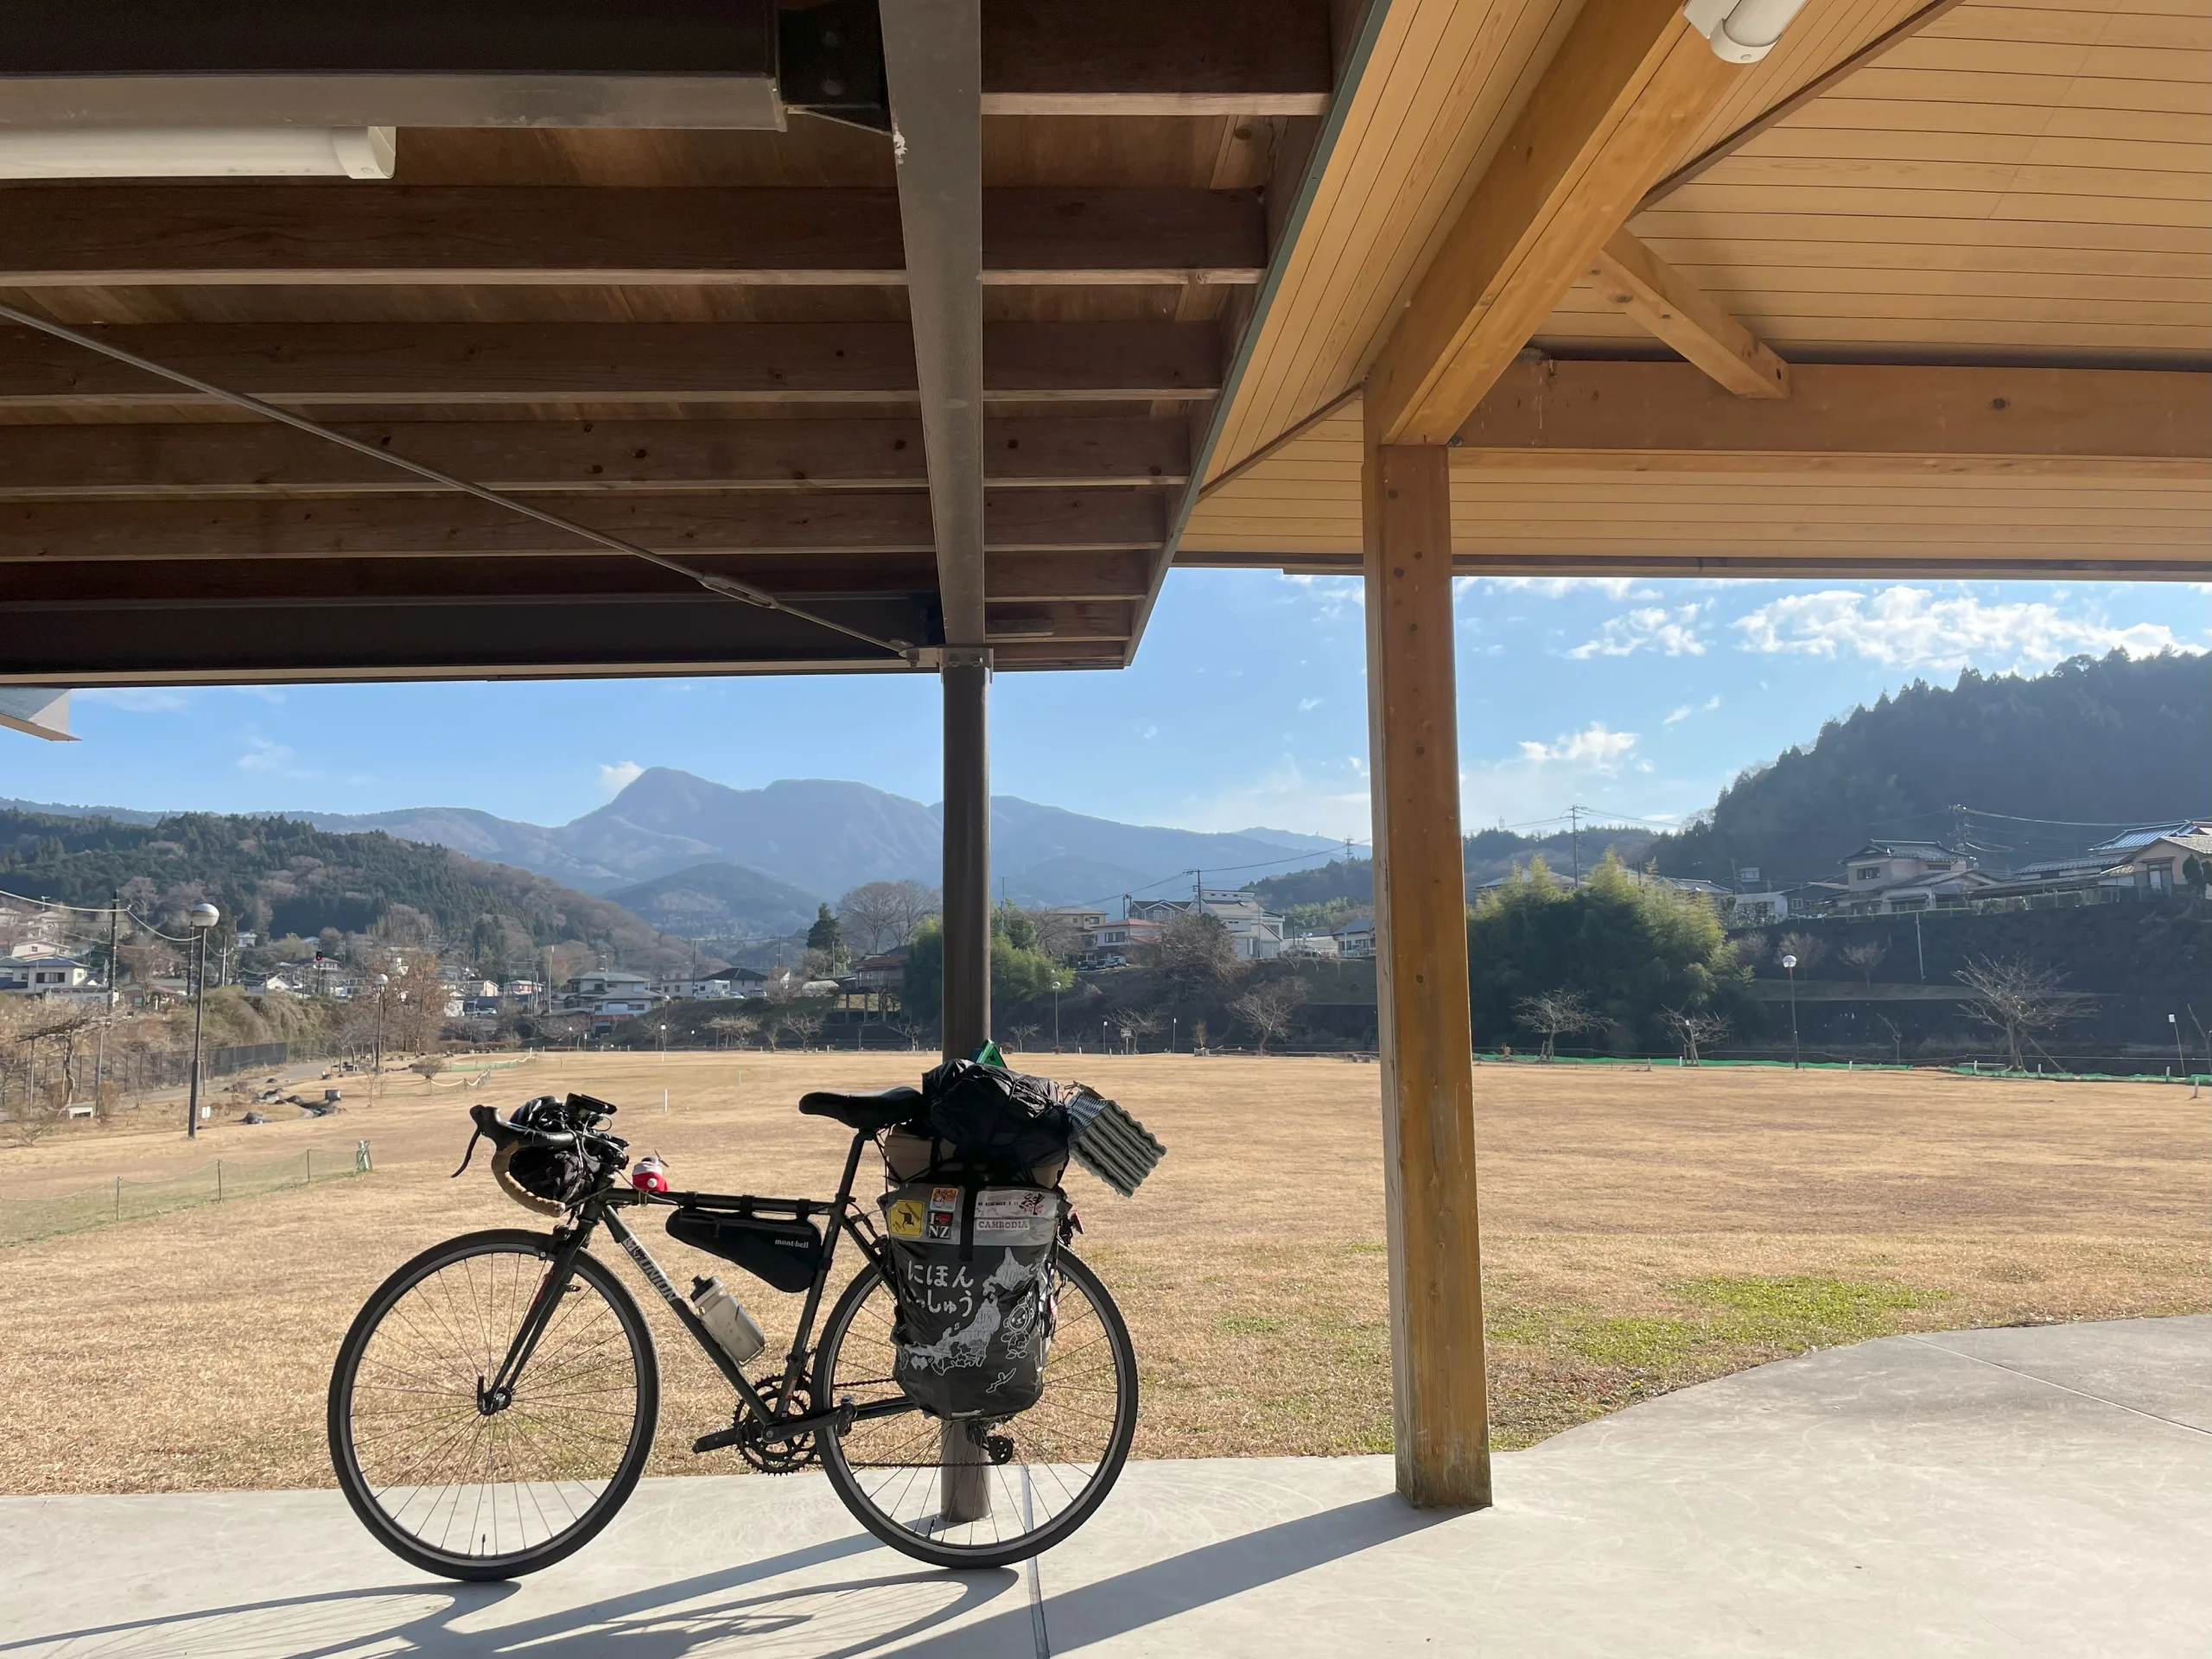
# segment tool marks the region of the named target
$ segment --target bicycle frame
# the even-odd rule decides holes
[[[882,1243],[851,1193],[861,1157],[874,1138],[862,1132],[853,1139],[836,1198],[829,1202],[686,1192],[662,1193],[612,1186],[590,1195],[575,1208],[572,1224],[555,1227],[552,1263],[495,1377],[479,1385],[480,1401],[504,1408],[549,1324],[592,1232],[601,1224],[735,1391],[746,1414],[785,1438],[839,1421],[842,1410],[833,1402],[810,1411],[795,1409],[811,1352],[810,1339],[842,1234],[847,1234],[897,1295],[897,1281],[885,1262]],[[786,1359],[776,1410],[772,1411],[618,1213],[620,1209],[653,1206],[734,1208],[743,1214],[771,1212],[796,1218],[830,1217],[821,1254]],[[855,1419],[892,1415],[921,1408],[909,1401],[893,1400],[863,1404],[852,1412]],[[709,1443],[728,1444],[720,1434],[707,1437]]]

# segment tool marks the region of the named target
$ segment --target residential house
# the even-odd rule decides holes
[[[2185,869],[2190,858],[2198,859],[2201,868],[2212,867],[2212,821],[2198,819],[2134,829],[2088,849],[2088,855],[2109,860],[2101,877],[2101,885],[2133,887],[2141,896],[2164,895],[2186,886]]]
[[[1179,913],[1208,913],[1220,919],[1229,931],[1238,958],[1245,960],[1271,959],[1281,956],[1286,930],[1283,917],[1270,912],[1250,889],[1200,888],[1192,899],[1135,900],[1129,905],[1130,918],[1162,922]]]
[[[1346,959],[1372,959],[1375,955],[1374,918],[1370,915],[1354,918],[1339,925],[1333,931],[1340,957]]]
[[[560,1011],[589,1013],[596,1021],[619,1021],[646,1014],[662,999],[656,993],[647,975],[622,969],[595,969],[576,976],[564,989],[560,1000]]]
[[[1960,905],[1973,893],[1995,884],[1995,878],[1978,869],[1971,856],[1929,840],[1871,841],[1843,861],[1843,892],[1839,908],[1847,914],[1884,914]]]
[[[1164,925],[1160,921],[1141,918],[1104,918],[1081,936],[1081,951],[1076,965],[1084,969],[1103,969],[1126,967],[1146,947],[1156,942]]]
[[[0,957],[0,991],[40,995],[70,991],[86,986],[91,978],[90,970],[74,958],[56,955],[27,955]]]
[[[897,994],[902,988],[904,967],[909,948],[901,946],[891,950],[866,957],[855,963],[849,977],[853,989],[858,992]]]
[[[1283,942],[1282,955],[1287,957],[1336,959],[1341,955],[1339,943],[1334,935],[1330,933],[1306,933],[1291,936]]]

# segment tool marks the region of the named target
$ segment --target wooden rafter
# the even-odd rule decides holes
[[[1480,469],[1969,474],[2100,478],[2203,478],[2212,472],[2212,376],[2201,372],[2032,367],[2006,368],[1796,364],[1788,400],[1755,404],[1726,394],[1700,371],[1685,364],[1566,361],[1513,364],[1459,431],[1454,467]]]
[[[1632,210],[1659,166],[1713,106],[1735,74],[1688,25],[1675,0],[1592,0],[1579,15],[1427,270],[1373,367],[1368,384],[1382,441],[1389,444],[1445,442]]]
[[[1722,307],[1627,231],[1618,231],[1599,250],[1590,275],[1602,297],[1720,385],[1741,397],[1779,400],[1789,396],[1789,367]]]
[[[593,551],[592,545],[485,503],[453,498],[397,496],[259,501],[42,501],[0,504],[0,563],[326,558],[329,557],[555,556]],[[742,558],[790,549],[828,554],[886,550],[928,550],[935,547],[928,496],[912,492],[791,494],[533,496],[547,509],[671,555],[717,554]],[[983,544],[995,550],[1157,547],[1165,536],[1165,504],[1158,491],[1031,490],[990,492],[983,516]]]
[[[873,189],[346,186],[326,188],[213,185],[188,190],[129,186],[0,190],[0,287],[30,289],[186,285],[702,284],[739,286],[899,286],[906,280],[897,191]],[[1253,191],[1133,189],[995,189],[983,193],[983,281],[995,285],[1080,286],[1256,283],[1265,261],[1264,215]]]
[[[752,324],[155,324],[101,331],[140,355],[243,391],[299,405],[706,404],[914,403],[918,392],[910,329],[899,323]],[[1220,349],[1217,331],[1203,323],[1007,323],[986,327],[983,365],[986,400],[1117,402],[1210,396],[1218,386]],[[189,404],[192,395],[79,348],[16,328],[0,328],[0,410],[76,410]]]
[[[915,488],[925,480],[921,423],[912,419],[339,423],[346,434],[499,490],[647,493],[675,489],[785,493]],[[261,423],[0,425],[0,500],[196,499],[421,493],[421,481],[290,429]],[[1187,476],[1189,435],[1181,423],[1137,419],[1061,420],[1000,418],[984,423],[986,476],[1002,486],[1085,488],[1179,486]]]

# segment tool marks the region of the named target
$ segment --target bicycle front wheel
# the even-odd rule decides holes
[[[340,1349],[329,1388],[327,1425],[334,1471],[351,1506],[369,1530],[403,1560],[428,1571],[461,1580],[505,1580],[563,1560],[599,1533],[631,1493],[651,1452],[659,1398],[657,1364],[648,1330],[633,1299],[604,1264],[582,1253],[507,1402],[486,1395],[552,1270],[553,1240],[525,1230],[499,1230],[461,1236],[428,1249],[391,1274],[363,1306]]]
[[[938,1566],[959,1568],[992,1567],[1027,1559],[1059,1542],[1086,1521],[1110,1491],[1128,1457],[1136,1424],[1138,1394],[1135,1351],[1120,1311],[1090,1268],[1065,1249],[1057,1252],[1044,1390],[1035,1405],[1014,1417],[986,1422],[949,1421],[916,1409],[859,1418],[843,1436],[825,1431],[817,1437],[825,1472],[841,1500],[870,1533],[904,1553]],[[893,1374],[895,1300],[890,1285],[872,1268],[849,1286],[823,1330],[817,1374],[817,1397],[823,1402],[891,1405],[905,1398]]]

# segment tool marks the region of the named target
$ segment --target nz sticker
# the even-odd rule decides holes
[[[927,1208],[925,1237],[933,1241],[950,1240],[957,1236],[962,1191],[959,1187],[935,1187],[931,1191]]]

